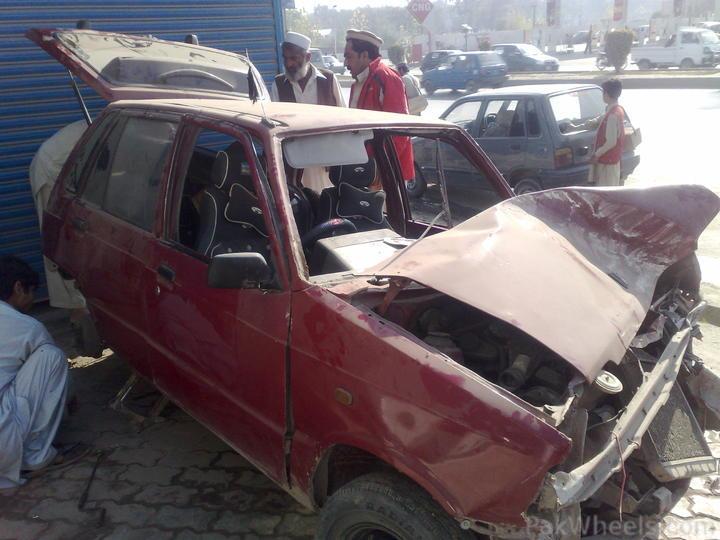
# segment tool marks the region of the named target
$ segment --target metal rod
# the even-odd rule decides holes
[[[72,87],[76,97],[78,100],[85,119],[89,127],[93,123],[89,113],[74,77],[71,71],[68,69],[68,74],[70,78]]]

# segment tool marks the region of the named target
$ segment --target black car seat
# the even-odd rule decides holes
[[[212,170],[212,183],[205,191],[200,207],[200,229],[198,235],[197,251],[209,257],[222,253],[241,252],[258,252],[267,256],[267,236],[262,211],[255,193],[251,174],[242,143],[232,143],[225,151],[218,152]]]
[[[386,195],[383,190],[371,191],[368,188],[375,178],[376,169],[374,160],[370,159],[367,163],[349,165],[335,166],[330,169],[330,177],[333,187],[324,189],[320,196],[318,215],[315,220],[316,224],[336,218],[344,218],[354,224],[358,231],[364,231],[387,228],[391,228],[384,216],[383,209]]]

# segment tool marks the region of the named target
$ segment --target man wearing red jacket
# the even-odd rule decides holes
[[[345,63],[355,80],[351,90],[349,107],[354,108],[408,114],[408,107],[404,84],[399,74],[381,61],[379,49],[383,40],[371,32],[349,29],[346,35],[346,45],[344,53]],[[393,141],[401,166],[404,180],[409,181],[415,178],[412,147],[409,137],[394,137]]]

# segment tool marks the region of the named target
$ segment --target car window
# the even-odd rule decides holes
[[[685,32],[681,34],[681,44],[695,44],[700,42],[699,38],[699,34],[694,32]]]
[[[245,252],[259,252],[272,268],[269,237],[270,224],[263,212],[252,164],[259,161],[261,165],[260,170],[264,171],[264,153],[260,141],[254,143],[253,153],[242,141],[222,132],[209,129],[202,129],[197,132],[191,156],[182,165],[185,171],[180,184],[174,188],[174,199],[177,210],[172,214],[174,218],[168,234],[170,240],[174,240],[201,257],[210,258],[220,253]]]
[[[527,133],[529,137],[536,137],[541,135],[542,133],[539,114],[536,103],[534,99],[526,99],[526,115]]]
[[[72,193],[77,193],[80,188],[83,173],[99,141],[105,133],[108,126],[114,120],[114,116],[111,115],[105,118],[102,125],[93,125],[92,130],[84,144],[79,146],[75,155],[75,159],[69,172],[66,178],[64,186],[66,190]]]
[[[480,124],[480,136],[486,138],[509,137],[521,137],[525,135],[525,115],[523,103],[518,100],[507,99],[505,100],[493,100],[489,101]]]
[[[549,100],[555,119],[561,132],[566,132],[574,129],[573,125],[582,125],[589,120],[603,115],[605,111],[605,106],[602,96],[602,90],[599,88],[588,88],[582,90],[551,96]]]
[[[109,213],[149,231],[154,221],[157,198],[162,173],[171,149],[176,131],[176,124],[168,121],[134,117],[129,117],[126,122],[112,159],[102,208]]]
[[[407,186],[412,219],[422,223],[430,223],[443,209],[442,189],[437,171],[438,152],[445,176],[452,226],[456,225],[499,202],[501,198],[483,171],[479,169],[471,162],[455,147],[448,143],[425,137],[414,137],[413,146],[416,165],[416,180]],[[439,224],[448,225],[445,219],[440,218]]]
[[[125,124],[124,118],[117,123],[107,137],[102,140],[97,150],[94,154],[92,167],[87,176],[81,198],[85,201],[97,206],[102,207],[112,162]]]
[[[483,66],[499,64],[503,63],[503,60],[495,53],[485,53],[483,54],[477,55],[477,59],[480,65]]]
[[[443,118],[448,121],[456,124],[472,133],[475,131],[475,126],[479,112],[483,102],[480,100],[462,102],[454,108]]]

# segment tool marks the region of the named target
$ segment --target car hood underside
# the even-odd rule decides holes
[[[703,186],[689,185],[634,189],[571,188],[551,190],[508,199],[449,230],[420,240],[390,259],[364,272],[381,276],[406,278],[441,292],[505,321],[538,340],[570,363],[591,382],[608,361],[619,363],[637,332],[651,304],[657,280],[667,267],[691,254],[696,249],[698,237],[720,209],[720,199]]]

